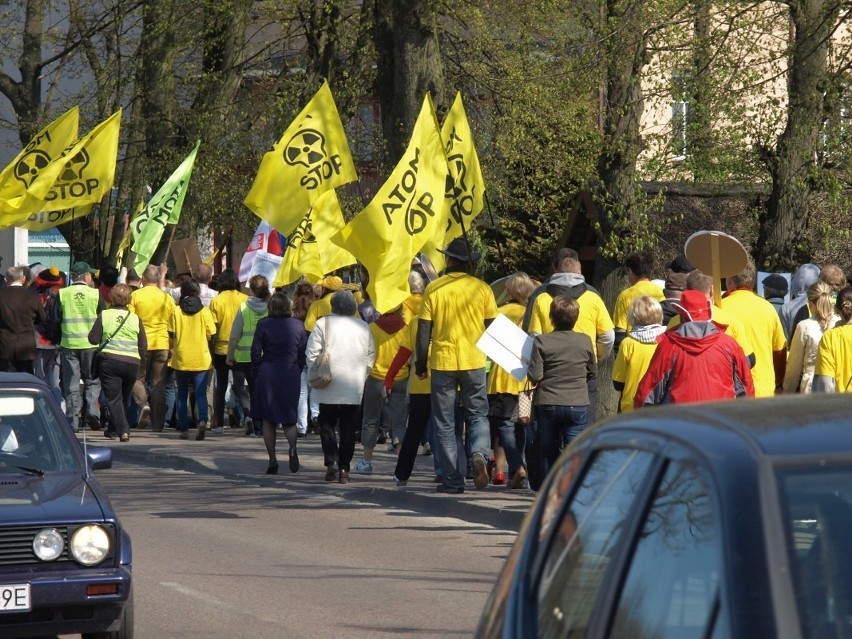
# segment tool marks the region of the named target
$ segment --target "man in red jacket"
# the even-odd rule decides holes
[[[634,400],[635,408],[649,405],[730,399],[745,396],[754,396],[754,388],[750,369],[743,350],[735,340],[724,333],[725,326],[712,321],[712,306],[710,300],[701,291],[689,290],[684,292],[679,303],[675,305],[681,317],[682,323],[658,337],[658,347],[638,388]]]

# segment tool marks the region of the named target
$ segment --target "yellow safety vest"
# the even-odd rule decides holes
[[[103,332],[101,344],[110,339],[109,343],[100,352],[140,359],[138,348],[138,342],[140,322],[138,316],[126,310],[108,309],[102,312],[101,317]],[[122,325],[122,321],[127,313],[129,315]]]
[[[260,313],[253,310],[247,303],[243,303],[240,309],[240,313],[242,317],[242,332],[236,346],[234,356],[235,361],[241,363],[247,363],[251,361],[251,347],[257,323],[262,319],[267,316],[267,309]]]
[[[59,296],[62,312],[62,319],[61,326],[62,334],[60,343],[61,347],[72,349],[88,349],[95,348],[88,340],[88,336],[95,322],[100,298],[98,290],[83,284],[75,284],[59,290]]]

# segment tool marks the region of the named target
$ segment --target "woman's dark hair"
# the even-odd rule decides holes
[[[572,330],[577,320],[579,313],[579,305],[576,299],[561,295],[557,295],[552,301],[550,309],[550,318],[555,330]]]
[[[249,288],[254,296],[265,301],[269,299],[270,295],[270,291],[267,278],[261,275],[255,275],[249,279]]]
[[[236,275],[233,269],[225,269],[220,274],[218,278],[218,291],[223,292],[221,291],[234,290],[239,291],[241,287]]]
[[[316,298],[314,286],[308,282],[304,282],[296,287],[295,296],[293,303],[293,307],[292,311],[294,316],[300,319],[304,319],[310,306]]]
[[[181,283],[180,290],[180,300],[190,296],[198,296],[200,293],[200,289],[199,285],[195,280],[189,279]]]
[[[292,317],[292,305],[288,296],[284,293],[275,293],[270,298],[268,305],[268,317]]]
[[[836,300],[836,307],[838,312],[844,321],[848,323],[852,318],[852,287],[845,287],[838,292]]]

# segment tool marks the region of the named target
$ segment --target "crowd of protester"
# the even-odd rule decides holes
[[[683,255],[673,257],[658,274],[650,252],[634,252],[623,261],[626,283],[611,310],[584,277],[577,252],[563,247],[554,256],[551,276],[540,284],[522,272],[507,277],[499,308],[493,289],[473,274],[479,255],[460,237],[441,250],[447,262],[443,275],[431,279],[416,260],[408,277],[410,296],[395,308],[380,314],[365,291],[369,275],[361,268],[358,286],[330,273],[315,284],[305,281],[273,293],[265,277],[255,274],[243,287],[231,269],[216,275],[206,263],[170,282],[164,264],[121,278],[115,268],[96,269],[77,261],[67,273],[40,265],[8,267],[0,294],[0,371],[31,373],[44,380],[63,407],[74,431],[89,427],[126,443],[136,428],[175,433],[181,439],[234,432],[262,438],[268,455],[267,473],[278,474],[277,433],[281,429],[287,441],[289,472],[299,472],[298,439],[317,432],[322,442],[326,481],[350,483],[350,474],[373,474],[373,452],[382,443],[398,458],[392,478],[399,487],[408,484],[417,454],[432,454],[437,492],[462,494],[469,479],[478,490],[491,484],[535,490],[564,447],[595,420],[600,389],[611,384],[619,396],[619,413],[651,405],[797,393],[848,392],[852,387],[852,290],[840,266],[804,264],[789,279],[778,273],[759,275],[751,260],[718,291],[712,277],[694,268]],[[499,313],[533,337],[526,379],[519,379],[486,358],[476,342]],[[530,421],[519,419],[519,394],[534,386]],[[308,370],[328,361],[331,381],[311,383]],[[611,379],[599,379],[600,363],[613,357]]]

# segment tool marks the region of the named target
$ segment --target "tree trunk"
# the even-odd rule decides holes
[[[178,131],[175,75],[176,35],[171,27],[175,22],[173,0],[151,0],[144,3],[143,20],[143,33],[140,46],[141,63],[139,74],[139,93],[141,97],[146,139],[146,154],[150,166],[158,166],[159,151],[164,147],[176,145]],[[157,175],[147,175],[149,180],[160,183],[168,176],[169,170],[164,167],[157,170]]]
[[[403,154],[426,92],[430,92],[436,105],[443,104],[444,96],[443,66],[440,55],[437,4],[436,0],[377,0],[374,27],[374,36],[378,59],[378,78],[382,125],[385,138],[387,142],[390,163],[395,163]]]
[[[758,237],[755,249],[755,258],[759,268],[767,270],[790,269],[809,259],[809,250],[803,244],[802,237],[810,219],[810,205],[812,188],[811,173],[816,168],[815,161],[823,118],[824,96],[829,74],[828,61],[831,34],[836,22],[840,4],[829,0],[797,0],[789,3],[794,32],[788,71],[788,102],[786,127],[778,138],[776,151],[769,163],[772,176],[772,190],[767,203],[765,214],[760,216]]]

